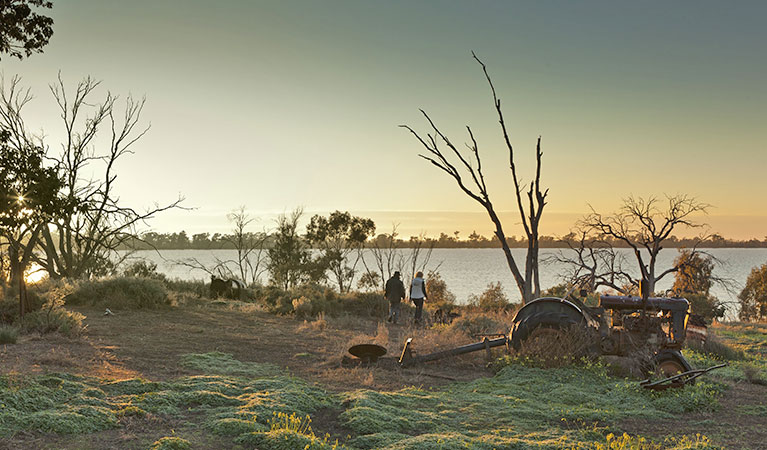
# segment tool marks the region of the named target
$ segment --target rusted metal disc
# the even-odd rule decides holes
[[[379,345],[373,344],[360,344],[352,346],[349,350],[349,353],[359,358],[364,361],[374,362],[380,357],[386,354],[387,352],[385,348]]]

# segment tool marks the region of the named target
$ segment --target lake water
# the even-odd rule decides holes
[[[466,303],[471,295],[475,295],[484,291],[489,283],[501,282],[509,298],[517,302],[520,296],[501,249],[434,249],[429,262],[424,272],[437,267],[449,290],[455,294],[459,303]],[[733,280],[733,287],[729,290],[721,285],[715,285],[711,292],[722,301],[733,303],[728,305],[730,316],[738,309],[734,305],[737,301],[736,295],[742,288],[748,275],[753,268],[767,263],[767,249],[707,249],[706,251],[722,262],[713,270],[716,276]],[[194,258],[210,268],[215,265],[216,259],[223,260],[234,259],[236,252],[232,250],[163,250],[159,252],[153,251],[138,251],[133,254],[132,258],[142,258],[156,263],[159,271],[170,277],[188,280],[203,279],[207,281],[209,277],[204,271],[179,265],[176,261]],[[564,271],[563,264],[542,264],[540,271],[542,290],[561,282],[561,275]],[[678,254],[677,249],[666,249],[660,253],[657,268],[659,272],[671,265],[673,260]],[[669,289],[673,282],[673,275],[669,275],[657,284],[657,290]],[[523,264],[526,249],[513,249],[512,253],[519,264]],[[560,251],[566,252],[571,251],[566,249],[541,249],[541,259]],[[629,249],[620,249],[632,264],[634,256]],[[400,249],[401,254],[406,257],[410,254],[410,249]],[[365,256],[368,262],[372,262],[371,254],[366,251]],[[633,268],[630,263],[626,265],[629,269]],[[363,270],[361,263],[358,272]],[[633,275],[638,272],[635,268]]]

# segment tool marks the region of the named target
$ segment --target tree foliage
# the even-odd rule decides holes
[[[739,318],[744,321],[764,320],[767,319],[767,263],[761,266],[753,268],[747,279],[745,287],[738,296],[740,307]]]
[[[55,167],[47,167],[44,163],[44,152],[41,148],[22,143],[18,146],[13,144],[8,131],[2,130],[0,134],[0,235],[8,246],[9,266],[9,280],[14,286],[28,264],[38,237],[41,231],[52,218],[57,216],[66,204],[59,196],[63,183],[59,177]]]
[[[52,8],[52,2],[44,0],[0,0],[0,54],[6,54],[21,59],[25,56],[29,56],[34,52],[43,52],[42,48],[47,45],[53,34],[53,18],[35,12],[34,8],[48,9]]]
[[[681,249],[673,264],[679,269],[674,273],[675,278],[672,289],[676,294],[684,297],[690,302],[692,314],[697,314],[709,320],[724,317],[726,309],[710,291],[716,279],[713,274],[715,264],[712,256],[686,249]]]
[[[320,250],[323,258],[334,278],[340,292],[348,292],[356,273],[356,267],[361,257],[360,251],[363,247],[365,242],[375,231],[375,224],[371,219],[353,216],[348,212],[335,211],[328,216],[315,215],[310,219],[306,236],[310,243]],[[351,260],[350,256],[354,251],[358,254]]]
[[[274,239],[273,244],[268,250],[268,259],[267,267],[272,283],[286,290],[308,282],[316,282],[323,278],[327,265],[323,264],[322,260],[313,258],[308,244],[298,231],[298,223],[303,213],[301,209],[296,209],[290,215],[284,214],[280,215],[277,220],[277,227],[273,235]]]
[[[19,77],[13,77],[7,85],[3,80],[0,96],[0,126],[9,131],[10,141],[15,147],[33,146],[45,149],[43,157],[52,162],[62,182],[61,196],[67,204],[77,206],[63,209],[40,230],[39,255],[34,256],[36,262],[46,270],[52,278],[72,277],[79,278],[108,273],[113,268],[117,249],[137,236],[136,228],[158,213],[178,206],[182,198],[161,207],[156,204],[141,212],[124,204],[116,194],[117,166],[126,156],[132,154],[134,144],[144,136],[150,127],[141,125],[141,115],[145,101],[128,96],[121,107],[118,103],[119,98],[108,91],[99,97],[99,82],[87,76],[72,89],[67,89],[60,75],[50,89],[59,111],[65,134],[59,155],[50,151],[43,135],[31,133],[24,119],[24,108],[33,98],[29,90],[21,87]]]

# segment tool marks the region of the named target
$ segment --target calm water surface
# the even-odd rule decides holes
[[[438,266],[438,271],[446,282],[449,290],[454,293],[461,304],[467,302],[470,296],[478,294],[485,290],[489,283],[501,282],[507,294],[512,301],[517,301],[520,296],[501,249],[434,249],[425,272]],[[742,288],[749,273],[754,267],[767,263],[767,249],[710,249],[706,250],[722,262],[714,270],[715,276],[732,279],[734,287],[731,292],[723,286],[715,285],[711,292],[724,302],[736,302],[736,295]],[[159,253],[154,251],[138,251],[132,257],[145,259],[156,263],[159,271],[172,278],[178,278],[186,280],[209,279],[205,271],[193,269],[177,264],[175,261],[194,258],[210,267],[214,266],[216,259],[222,260],[233,259],[236,254],[235,250],[163,250]],[[565,268],[560,264],[542,264],[540,271],[542,290],[561,282],[561,275]],[[676,249],[667,249],[660,253],[657,268],[661,270],[669,267],[678,253]],[[673,282],[673,275],[669,275],[658,283],[658,290],[670,288]],[[524,264],[525,249],[513,249],[512,252],[519,265]],[[541,259],[561,251],[568,253],[568,249],[542,249]],[[633,254],[627,249],[621,249],[633,265]],[[402,249],[403,255],[409,255],[409,249]],[[366,254],[368,262],[372,262],[371,254]],[[358,272],[363,269],[361,263]],[[737,309],[729,308],[732,312]]]

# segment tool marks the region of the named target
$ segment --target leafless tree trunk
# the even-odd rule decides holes
[[[237,254],[237,259],[233,261],[225,261],[224,264],[233,263],[240,279],[244,282],[250,285],[257,284],[261,276],[266,270],[265,266],[266,252],[265,244],[268,238],[267,232],[257,233],[248,232],[246,229],[255,219],[250,217],[244,206],[243,206],[227,215],[227,219],[233,224],[232,234],[224,237],[224,240],[229,242],[235,247]]]
[[[372,255],[373,262],[370,266],[363,257],[362,261],[367,273],[372,273],[376,272],[380,274],[381,290],[385,289],[385,284],[395,271],[401,271],[404,264],[401,253],[398,250],[396,244],[398,234],[397,229],[398,225],[394,224],[391,233],[374,238],[369,245],[370,254]]]
[[[118,98],[108,91],[100,101],[94,98],[100,83],[88,77],[78,83],[72,95],[68,94],[60,74],[56,82],[49,87],[57,103],[65,132],[65,139],[59,156],[49,157],[59,169],[65,182],[64,195],[70,207],[60,217],[52,218],[50,223],[39,230],[40,239],[37,243],[43,254],[30,256],[47,271],[52,278],[71,277],[88,277],[116,265],[118,247],[136,238],[136,227],[161,212],[180,206],[182,198],[163,206],[155,205],[141,212],[121,204],[115,192],[116,168],[119,159],[132,153],[132,146],[150,129],[139,124],[145,100],[127,97],[123,112],[117,105]],[[33,98],[28,90],[19,89],[19,80],[16,76],[0,97],[0,121],[11,133],[13,141],[18,145],[31,143],[47,150],[43,137],[30,134],[22,116],[23,107]],[[98,139],[105,133],[107,138]]]
[[[524,274],[519,268],[511,252],[502,224],[490,199],[483,172],[477,142],[470,127],[466,127],[471,143],[467,145],[471,153],[466,157],[435,124],[425,111],[421,110],[432,130],[423,136],[406,125],[401,125],[413,134],[428,152],[419,155],[452,177],[464,193],[484,207],[495,227],[495,233],[501,244],[509,267],[520,291],[523,304],[540,296],[539,261],[539,226],[549,189],[541,190],[540,182],[541,172],[541,137],[538,138],[536,148],[536,167],[535,176],[526,193],[519,177],[514,159],[514,151],[505,122],[500,101],[485,65],[473,52],[473,57],[481,66],[492,93],[494,103],[509,158],[509,165],[515,189],[515,197],[522,224],[528,239],[528,246],[525,261]],[[467,173],[471,180],[468,182],[462,178],[462,173]],[[449,161],[450,154],[459,161],[455,164]],[[522,197],[528,198],[526,203]]]
[[[546,263],[557,263],[565,266],[565,272],[560,274],[569,285],[575,288],[579,287],[593,293],[601,287],[606,287],[625,294],[629,293],[630,287],[634,286],[635,280],[624,269],[625,257],[608,242],[590,236],[589,231],[582,229],[567,236],[562,240],[567,244],[570,252],[559,251],[547,258]]]
[[[684,194],[674,196],[666,196],[666,206],[662,206],[656,197],[643,198],[639,197],[630,197],[624,200],[623,204],[617,212],[608,216],[603,216],[592,209],[592,212],[581,220],[580,227],[591,232],[596,239],[607,237],[622,242],[632,249],[639,269],[640,277],[647,285],[649,292],[654,292],[656,283],[668,275],[678,271],[680,266],[676,265],[661,271],[656,267],[658,255],[663,248],[664,241],[671,236],[672,232],[680,227],[691,228],[700,228],[704,226],[693,221],[691,216],[697,213],[705,213],[710,206]],[[639,280],[621,271],[620,275],[627,278],[632,285],[639,287]],[[706,236],[701,236],[697,241],[702,243]],[[697,248],[692,248],[692,253],[698,252]]]

